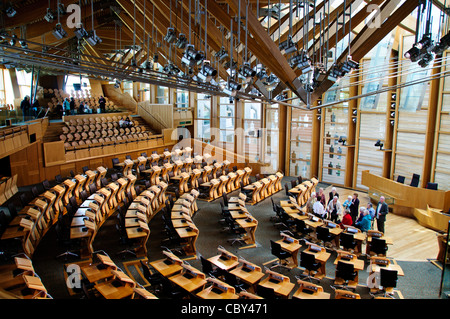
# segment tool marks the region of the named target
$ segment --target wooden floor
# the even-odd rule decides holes
[[[425,261],[428,259],[436,259],[438,252],[438,244],[436,232],[432,230],[422,226],[414,219],[401,216],[391,213],[387,215],[385,227],[385,234],[393,239],[394,244],[389,247],[388,256],[397,260],[412,261]],[[339,194],[341,205],[346,200],[348,196],[354,194],[354,190],[336,187]],[[363,204],[365,208],[370,199],[366,192],[356,192],[360,201],[360,208]],[[324,190],[328,200],[328,195],[331,190],[331,186]]]

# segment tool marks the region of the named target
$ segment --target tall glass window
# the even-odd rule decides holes
[[[197,107],[195,117],[195,132],[196,136],[194,137],[201,139],[205,141],[209,141],[211,137],[210,127],[211,115],[211,96],[205,94],[197,93]]]

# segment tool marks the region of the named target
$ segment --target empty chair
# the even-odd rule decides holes
[[[420,175],[416,174],[413,174],[411,181],[410,186],[414,187],[418,187],[420,179]]]
[[[84,166],[82,167],[83,173],[87,173],[85,172],[89,170],[89,167],[88,166]]]
[[[404,184],[405,178],[404,176],[400,175],[398,175],[397,180],[397,182]]]
[[[64,181],[64,180],[61,175],[59,175],[59,174],[55,176],[55,181],[59,184],[63,183]]]
[[[295,218],[295,222],[296,232],[306,237],[310,237],[309,235],[312,231],[313,233],[313,229],[309,228],[306,224],[304,220],[296,219]]]
[[[428,182],[426,188],[429,189],[436,190],[438,189],[438,185],[439,184],[435,183]]]
[[[316,232],[317,238],[318,240],[323,242],[325,244],[323,245],[330,244],[331,244],[331,242],[335,237],[335,235],[331,234],[329,228],[321,226],[319,226],[316,228]]]
[[[349,288],[349,285],[348,287],[350,281],[354,281],[356,279],[357,273],[354,268],[354,264],[345,262],[339,261],[338,262],[336,268],[336,279],[340,278],[344,281],[342,286],[344,287],[342,288]]]
[[[256,289],[256,291],[257,295],[265,299],[275,299],[277,298],[275,294],[275,292],[273,288],[266,287],[264,286],[258,285]]]
[[[386,240],[384,239],[379,238],[375,237],[372,237],[370,245],[370,251],[373,255],[374,254],[382,256],[385,256],[388,249],[387,245],[386,244]]]
[[[354,250],[357,244],[357,242],[354,238],[354,235],[349,233],[341,233],[339,237],[340,243],[341,246],[346,250]]]
[[[46,178],[42,183],[42,187],[43,185],[44,190],[47,190],[51,189],[51,186],[48,180]]]
[[[306,277],[311,281],[312,278],[315,278],[313,273],[319,272],[318,271],[321,266],[321,263],[315,260],[315,258],[314,254],[308,252],[302,251],[300,254],[300,267],[305,268],[306,272]]]
[[[277,267],[284,267],[289,269],[289,267],[287,267],[287,262],[283,263],[287,258],[291,257],[290,253],[287,252],[282,249],[280,244],[272,240],[270,240],[271,248],[271,254],[277,257],[279,259],[278,260],[275,264],[270,267],[271,269]]]
[[[222,275],[222,272],[225,273],[225,271],[222,271],[222,269],[218,267],[214,267],[214,265],[207,259],[200,255],[200,257],[202,268],[202,272],[207,275],[212,277],[216,277],[216,278]]]
[[[384,296],[388,296],[393,297],[393,291],[394,289],[397,285],[398,275],[398,271],[396,270],[390,270],[382,268],[380,268],[380,286],[382,286],[385,293]]]

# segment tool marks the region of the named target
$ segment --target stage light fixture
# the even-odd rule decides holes
[[[226,51],[224,47],[220,47],[222,48],[215,54],[216,59],[217,57],[219,61],[220,62],[226,58],[228,57],[228,53]]]
[[[176,39],[176,34],[174,28],[169,27],[167,30],[166,36],[164,38],[165,41],[169,43],[174,43],[177,38]]]
[[[74,33],[76,37],[80,40],[84,38],[89,36],[89,34],[84,28],[82,24],[77,28],[75,29]]]
[[[187,39],[185,35],[186,34],[180,33],[178,38],[175,44],[176,47],[180,49],[184,49],[185,48],[187,43]]]
[[[241,84],[239,84],[239,83],[229,79],[226,86],[223,90],[224,93],[230,96],[236,96],[237,90],[238,92],[241,88]]]
[[[55,19],[55,15],[50,8],[47,8],[47,11],[44,17],[44,18],[47,22],[52,23]]]
[[[289,35],[287,40],[284,41],[279,44],[279,49],[282,53],[289,54],[295,52],[297,49],[294,42],[292,40],[292,36]]]
[[[52,33],[57,39],[61,39],[67,36],[67,32],[63,29],[61,23],[57,23]]]
[[[201,81],[206,82],[210,82],[213,77],[217,75],[217,70],[213,68],[210,64],[210,61],[204,61],[200,71],[197,76]]]
[[[15,46],[17,39],[17,35],[13,34],[11,37],[10,42],[9,40],[9,44],[12,46]]]
[[[96,35],[96,31],[95,30],[91,30],[93,31],[90,31],[86,40],[91,46],[95,46],[96,44],[100,44],[102,42],[101,38],[100,38]]]
[[[382,140],[377,140],[374,146],[381,148],[380,149],[381,151],[384,145],[381,141]]]
[[[14,7],[11,6],[9,7],[5,10],[7,17],[11,17],[10,18],[15,16],[17,12]]]

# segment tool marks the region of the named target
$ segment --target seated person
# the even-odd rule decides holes
[[[125,121],[122,117],[119,121],[119,127],[124,128],[125,126]]]
[[[360,216],[362,215],[361,219],[355,223],[355,226],[361,230],[362,232],[366,232],[371,229],[371,221],[372,219],[370,215],[369,211],[364,208],[362,208],[360,209],[361,213]]]
[[[128,116],[125,121],[128,128],[130,128],[134,126],[134,124],[130,119]]]
[[[344,215],[342,219],[342,222],[339,224],[342,229],[345,229],[344,225],[351,226],[353,223],[351,215],[349,210],[344,210]]]
[[[343,214],[342,213],[342,206],[339,201],[337,196],[335,196],[332,201],[330,201],[328,205],[326,210],[330,217],[329,217],[331,221],[337,222],[339,215]]]

